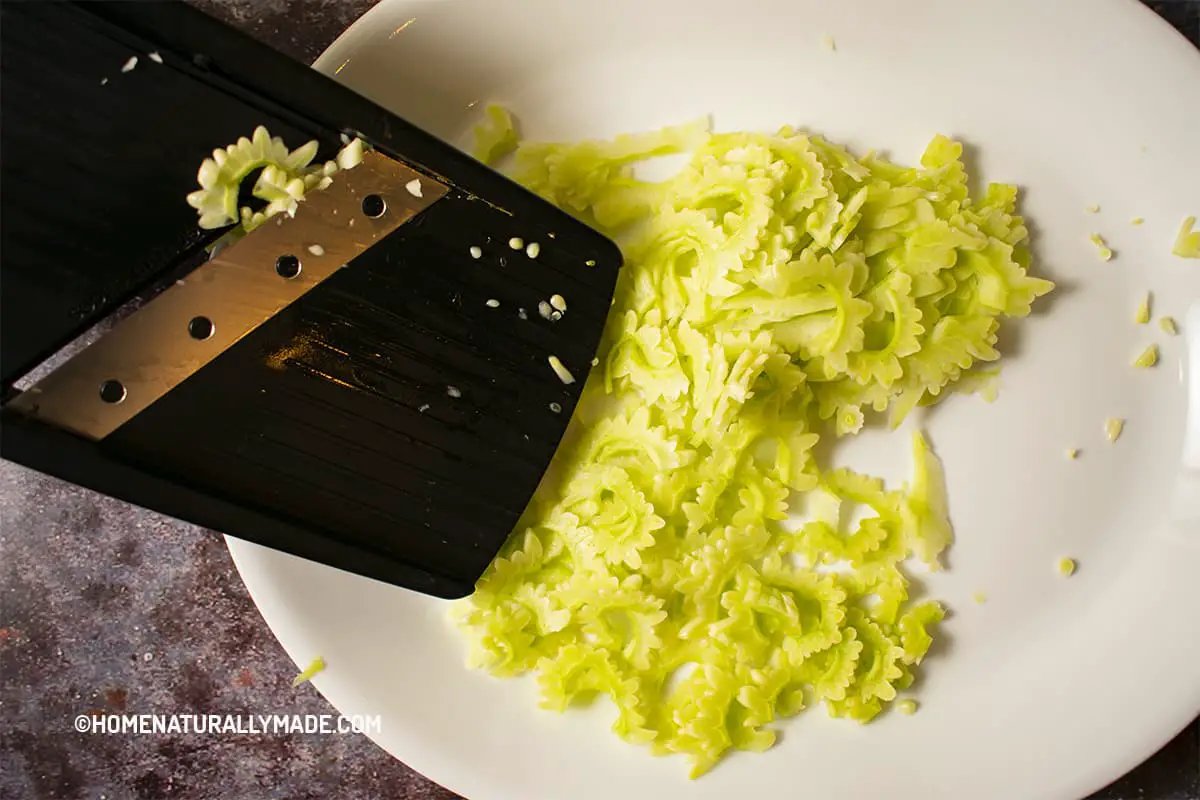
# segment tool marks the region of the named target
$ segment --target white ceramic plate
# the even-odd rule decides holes
[[[773,797],[1009,800],[1080,797],[1133,767],[1200,713],[1200,522],[1172,518],[1171,498],[1197,501],[1200,482],[1186,484],[1180,458],[1186,418],[1185,341],[1132,322],[1141,292],[1155,291],[1155,312],[1183,318],[1200,292],[1200,263],[1170,256],[1174,234],[1186,214],[1200,215],[1200,53],[1134,0],[610,0],[588,3],[559,0],[388,0],[354,24],[316,66],[449,141],[463,143],[483,100],[511,106],[532,138],[581,138],[651,128],[711,112],[719,129],[771,129],[790,122],[912,163],[937,131],[964,139],[980,179],[1019,182],[1036,236],[1037,270],[1061,286],[1033,317],[1010,327],[1001,396],[996,404],[955,396],[926,421],[945,463],[957,537],[948,572],[928,579],[929,591],[952,606],[944,647],[926,663],[916,717],[888,714],[866,727],[808,712],[782,725],[781,743],[766,755],[736,754],[699,782],[688,783],[683,760],[654,758],[608,733],[612,710],[604,706],[561,716],[537,709],[532,681],[502,681],[467,671],[442,603],[238,541],[228,543],[239,570],[269,625],[298,664],[322,654],[330,665],[314,684],[342,712],[382,715],[378,744],[432,779],[474,800]],[[891,478],[907,471],[907,435],[867,434],[839,451],[844,462]],[[1164,347],[1159,368],[1135,372],[1131,359],[1152,340]],[[1129,420],[1117,445],[1106,444],[1101,426],[1108,415]],[[1101,232],[1119,256],[1103,264],[1087,238]],[[1063,554],[1079,559],[1079,572],[1066,581],[1052,567]],[[836,38],[836,53],[821,46],[826,32]],[[1068,446],[1082,449],[1078,462],[1063,457]]]

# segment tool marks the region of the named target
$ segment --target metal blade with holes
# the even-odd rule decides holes
[[[465,595],[517,523],[562,438],[601,338],[621,257],[613,243],[523,189],[335,83],[180,4],[6,4],[0,9],[5,57],[2,280],[5,351],[1,446],[4,457],[128,501],[359,574],[444,597]],[[305,197],[293,216],[279,215],[207,260],[200,259],[194,213],[183,202],[207,149],[229,143],[228,120],[251,120],[289,136],[317,138],[324,159],[350,131],[372,146],[362,163]],[[106,85],[96,79],[96,64],[119,63],[132,51],[158,57]],[[567,299],[569,312],[547,319],[535,310],[555,294]],[[54,157],[81,141],[87,162]],[[109,210],[140,207],[155,225]],[[36,101],[41,96],[61,96],[70,114]],[[83,247],[64,232],[74,229],[96,237]],[[95,193],[88,175],[118,184]],[[565,384],[550,357],[580,380]],[[154,147],[132,146],[129,137],[144,134]],[[65,180],[67,167],[91,172]]]

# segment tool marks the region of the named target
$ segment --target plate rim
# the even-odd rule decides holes
[[[352,56],[360,38],[370,37],[370,28],[374,20],[387,18],[398,8],[455,2],[455,0],[381,0],[349,25],[313,62],[313,68],[335,79],[337,66]],[[290,657],[299,665],[294,640],[290,643],[280,636],[279,621],[266,613],[259,595],[266,587],[254,579],[254,551],[267,549],[226,535],[225,540],[239,574],[261,616]],[[1157,743],[1147,747],[1144,752],[1133,753],[1107,777],[1098,776],[1086,793],[1098,791],[1136,768],[1170,742],[1198,718],[1199,708],[1180,712],[1179,718],[1157,727],[1164,732],[1161,737],[1152,737]],[[1200,50],[1163,18],[1138,0],[1104,0],[1091,4],[1096,13],[1129,12],[1131,7],[1136,7],[1139,14],[1151,16],[1164,36],[1162,43],[1165,47],[1170,38],[1174,39],[1173,47],[1183,46],[1193,59],[1193,65],[1200,77]],[[379,745],[386,752],[430,780],[454,791],[456,781],[426,774],[419,766],[411,765],[398,755]],[[325,694],[320,692],[331,704],[337,707]]]

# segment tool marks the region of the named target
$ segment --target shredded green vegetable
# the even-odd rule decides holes
[[[1135,324],[1148,324],[1151,318],[1151,294],[1147,291],[1139,303],[1135,316]]]
[[[659,754],[686,753],[699,776],[732,749],[764,751],[776,740],[770,723],[822,700],[831,715],[867,722],[910,686],[944,612],[938,602],[910,599],[904,560],[914,555],[933,568],[952,539],[942,467],[920,434],[913,436],[913,479],[900,489],[847,469],[823,469],[812,453],[821,435],[854,435],[870,413],[887,412],[894,427],[917,405],[937,400],[964,375],[977,375],[983,392],[995,376],[971,371],[974,364],[997,360],[996,335],[1003,317],[1024,317],[1053,284],[1028,275],[1027,229],[1015,211],[1017,188],[993,183],[982,198],[969,198],[961,145],[936,136],[915,168],[850,153],[832,142],[786,128],[775,134],[714,134],[700,121],[660,131],[571,144],[520,143],[512,172],[519,182],[617,239],[627,256],[599,359],[574,420],[576,435],[556,457],[561,477],[541,488],[520,527],[455,614],[469,643],[468,664],[502,676],[537,672],[544,706],[558,711],[603,693],[618,707],[614,732]],[[689,164],[660,183],[638,180],[632,166],[645,158],[690,152]],[[480,152],[509,135],[490,130]],[[856,506],[871,513],[855,525],[847,521]],[[807,517],[799,526],[784,525],[791,513]]]
[[[485,110],[485,120],[474,128],[475,145],[471,154],[477,159],[485,163],[492,163],[509,154],[517,147],[518,139],[512,120],[507,110],[495,105],[489,105]]]
[[[1133,366],[1137,368],[1150,368],[1157,364],[1159,357],[1159,347],[1155,344],[1150,344],[1134,359]]]

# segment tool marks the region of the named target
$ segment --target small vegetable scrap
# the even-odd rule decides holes
[[[1101,209],[1100,204],[1093,204],[1085,207],[1085,211],[1092,213],[1099,213]]]
[[[822,39],[821,42],[824,49],[830,52],[836,52],[836,42],[833,36],[827,33],[822,35]]]
[[[324,255],[326,253],[322,245],[316,244],[312,244],[306,249],[313,255],[319,257]]]
[[[536,242],[532,242],[525,248],[527,257],[531,259],[536,259],[540,253],[540,244]]]
[[[200,189],[187,195],[187,203],[198,211],[200,228],[215,229],[233,225],[238,226],[221,240],[225,243],[258,227],[271,217],[285,212],[292,216],[307,192],[326,188],[332,183],[332,176],[341,169],[349,169],[362,161],[362,140],[354,140],[340,151],[336,160],[320,164],[310,164],[318,151],[318,142],[312,141],[290,152],[280,137],[272,137],[264,126],[258,126],[250,138],[243,137],[227,147],[214,150],[211,157],[204,160],[196,174]],[[264,209],[255,212],[247,206],[238,208],[237,201],[241,181],[256,170],[261,170],[250,194],[268,204]]]
[[[553,307],[546,301],[539,301],[538,308],[539,315],[548,320],[552,318],[554,311]]]
[[[972,595],[973,601],[977,604],[981,605],[987,603],[987,598],[985,594],[981,592],[977,592]]]
[[[1139,304],[1138,308],[1135,315],[1135,324],[1146,324],[1150,321],[1151,315],[1150,305],[1151,303],[1151,295],[1148,291],[1143,297]]]
[[[575,383],[575,378],[558,357],[552,354],[548,359],[549,364],[562,383],[569,385]]]
[[[1069,577],[1075,573],[1078,564],[1073,559],[1064,557],[1059,559],[1056,563],[1056,569],[1059,574],[1064,577]]]
[[[1098,233],[1092,233],[1089,237],[1090,241],[1095,245],[1100,258],[1106,262],[1112,259],[1114,255],[1113,251],[1107,246],[1103,238]]]
[[[469,249],[470,256],[474,259],[481,259],[483,252],[481,248],[477,246],[471,246]]]
[[[509,241],[509,247],[514,250],[521,250],[526,246],[522,238],[516,237],[512,237]]]
[[[405,184],[405,188],[408,193],[417,198],[423,198],[423,192],[422,185],[419,178],[414,178]]]
[[[1141,226],[1146,220],[1142,217],[1135,217],[1130,220],[1130,224],[1134,226]]]
[[[1175,255],[1186,258],[1200,259],[1200,231],[1192,231],[1196,221],[1196,217],[1187,217],[1182,223],[1172,251]]]
[[[156,51],[152,51],[147,54],[150,60],[158,64],[163,64],[164,60],[160,54]]]
[[[1123,419],[1119,418],[1110,417],[1105,420],[1104,427],[1105,438],[1111,443],[1115,443],[1122,434],[1125,422]]]
[[[123,65],[121,68],[121,73],[128,73],[135,69],[138,63],[138,56],[131,56]]]
[[[500,305],[500,301],[496,299],[489,299],[486,301],[486,305],[491,308],[498,308]]]
[[[1159,323],[1160,329],[1169,336],[1176,336],[1178,333],[1178,326],[1176,320],[1170,316],[1164,316],[1160,318]]]
[[[555,310],[565,313],[567,309],[566,301],[561,294],[555,294],[550,297],[549,302],[550,306]]]
[[[918,709],[918,704],[915,700],[909,699],[903,699],[896,702],[896,710],[903,715],[914,715]]]
[[[951,393],[981,364],[998,361],[997,328],[1025,315],[1054,285],[1030,274],[1032,256],[1014,185],[993,184],[972,198],[960,144],[937,135],[916,165],[900,165],[799,131],[713,133],[702,119],[659,131],[579,143],[518,143],[507,172],[530,190],[589,222],[621,245],[624,259],[596,366],[573,419],[578,431],[555,456],[564,479],[542,487],[529,513],[466,599],[454,605],[470,665],[503,677],[536,673],[544,707],[562,712],[587,695],[606,694],[616,706],[615,733],[656,753],[686,754],[697,777],[734,750],[763,751],[774,744],[776,722],[821,702],[833,716],[865,722],[884,712],[912,685],[945,613],[938,602],[910,595],[909,558],[934,567],[953,539],[943,466],[921,433],[911,436],[912,476],[901,486],[821,461],[822,436],[853,435],[868,413],[884,413],[890,426]],[[675,176],[651,184],[636,177],[637,161],[683,153],[688,161]],[[798,497],[810,515],[797,531],[783,524]],[[869,507],[873,514],[844,529],[849,506]],[[851,564],[834,573],[804,565]]]
[[[1077,448],[1068,448],[1065,452],[1067,459],[1072,460],[1078,459],[1080,452]]]
[[[364,144],[361,139],[354,139],[345,143],[344,147],[337,153],[334,161],[339,169],[345,170],[353,168],[362,162],[364,154]],[[343,133],[342,138],[347,138]],[[419,188],[419,181],[414,181],[417,182]]]
[[[1134,368],[1150,368],[1157,364],[1159,357],[1159,349],[1157,344],[1151,344],[1137,356],[1133,363]]]
[[[312,660],[308,666],[293,679],[292,687],[295,688],[308,681],[327,668],[326,663],[323,658],[318,656]]]
[[[450,397],[456,399],[461,398],[462,394],[461,390],[457,387],[452,385],[448,385],[446,389],[446,394]]]
[[[557,414],[562,412],[562,407],[560,403],[554,402],[549,403],[549,408],[552,412]]]

